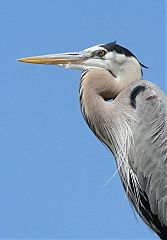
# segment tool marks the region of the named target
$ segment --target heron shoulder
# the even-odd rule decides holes
[[[167,195],[166,188],[167,176],[166,172],[167,166],[167,103],[165,94],[154,84],[148,81],[140,80],[130,84],[118,95],[114,101],[115,108],[115,112],[118,112],[119,117],[118,118],[120,126],[124,126],[123,129],[127,129],[126,134],[127,132],[128,139],[121,129],[120,131],[120,135],[123,142],[126,142],[126,148],[124,151],[125,155],[125,159],[128,159],[129,169],[129,177],[127,178],[128,186],[128,194],[136,209],[147,224],[158,233],[160,231],[163,236],[167,237],[165,232],[167,231],[167,218],[166,214],[167,210]],[[119,159],[117,156],[117,162],[119,163]]]

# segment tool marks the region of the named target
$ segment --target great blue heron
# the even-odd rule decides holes
[[[91,47],[79,52],[45,55],[18,59],[23,62],[39,64],[52,64],[74,69],[83,70],[81,77],[80,88],[80,102],[82,114],[88,125],[93,132],[112,152],[115,157],[122,183],[129,199],[138,213],[148,226],[156,232],[161,239],[167,239],[167,99],[164,93],[155,85],[148,81],[142,80],[142,67],[146,67],[127,49],[119,45],[115,41],[107,44],[102,44]]]

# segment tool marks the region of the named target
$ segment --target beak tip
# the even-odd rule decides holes
[[[22,62],[22,61],[21,57],[20,59],[16,59],[16,61]]]
[[[16,59],[16,61],[22,62],[26,62],[25,59],[26,58],[18,58],[20,59]]]
[[[34,58],[28,57],[26,58],[20,58],[15,60],[17,61],[27,63],[39,63],[33,59]]]

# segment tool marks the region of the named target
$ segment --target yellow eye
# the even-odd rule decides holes
[[[103,57],[106,53],[106,51],[101,49],[102,50],[99,50],[97,54],[99,57]]]

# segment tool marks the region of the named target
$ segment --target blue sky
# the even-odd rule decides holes
[[[80,72],[51,66],[44,66],[19,63],[15,59],[27,56],[60,52],[77,51],[101,43],[105,43],[116,40],[122,45],[130,49],[149,69],[144,71],[144,78],[157,84],[166,91],[165,82],[165,1],[153,0],[142,0],[138,1],[130,0],[110,0],[60,1],[56,0],[42,1],[38,0],[18,1],[0,0],[0,27],[1,31],[0,42],[1,65],[0,70],[0,183],[0,238],[41,238],[46,239],[50,238],[57,239],[63,238],[74,239],[84,238],[93,239],[158,239],[139,218],[136,219],[125,195],[118,176],[114,177],[111,182],[104,187],[105,182],[115,173],[116,167],[113,156],[95,137],[88,128],[81,115],[79,104],[79,86]]]

